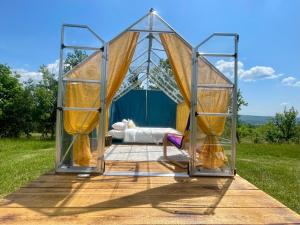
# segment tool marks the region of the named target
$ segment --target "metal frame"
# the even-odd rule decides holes
[[[238,72],[238,43],[239,35],[235,33],[214,33],[207,38],[195,47],[193,48],[192,61],[192,80],[191,89],[192,93],[191,100],[191,117],[190,150],[191,156],[190,160],[189,169],[190,175],[195,176],[234,176],[236,173],[236,132],[237,110],[237,94]],[[212,116],[223,116],[230,117],[232,121],[231,126],[231,138],[230,142],[231,150],[231,166],[230,171],[223,172],[217,171],[212,171],[206,170],[202,171],[197,169],[195,164],[196,144],[197,128],[197,124],[196,117],[201,115]],[[198,59],[204,60],[208,62],[204,57],[229,57],[234,58],[234,78],[233,83],[219,71],[213,67],[222,77],[226,79],[229,83],[228,85],[210,84],[198,84],[198,73],[200,72],[201,77],[201,71],[198,71]],[[199,88],[212,89],[232,89],[232,99],[231,106],[232,112],[226,113],[212,113],[196,112],[197,102],[197,92]],[[230,36],[234,38],[234,54],[222,53],[200,53],[199,48],[209,41],[209,40],[216,36],[224,37],[226,36]]]
[[[106,93],[106,82],[108,54],[108,45],[126,32],[136,32],[149,33],[137,42],[137,45],[141,43],[147,38],[149,38],[148,49],[144,51],[132,60],[132,63],[139,59],[147,53],[147,61],[142,62],[132,71],[129,69],[128,79],[134,78],[138,75],[139,79],[131,85],[119,90],[114,99],[115,100],[121,97],[146,79],[150,80],[154,83],[176,102],[182,101],[182,99],[175,98],[173,94],[174,90],[166,90],[150,73],[150,68],[151,64],[158,67],[151,59],[152,53],[159,57],[154,51],[165,51],[164,49],[153,47],[152,42],[153,39],[162,45],[155,35],[161,33],[169,33],[176,34],[188,47],[192,49],[192,58],[191,107],[191,127],[190,150],[189,148],[190,156],[189,171],[191,176],[231,176],[235,174],[236,140],[237,97],[237,80],[238,52],[238,35],[231,33],[215,33],[211,35],[195,47],[193,47],[174,29],[165,21],[151,8],[150,11],[123,31],[109,42],[105,43],[94,31],[87,26],[83,25],[69,24],[63,24],[61,31],[61,44],[60,53],[59,76],[57,109],[56,146],[57,151],[56,156],[56,170],[58,171],[60,165],[62,128],[62,114],[63,110],[96,110],[92,108],[63,108],[63,82],[75,82],[100,83],[97,81],[64,78],[63,70],[63,52],[64,48],[81,49],[103,51],[103,55],[101,77],[101,91],[100,95],[101,103],[100,123],[99,127],[98,146],[98,161],[96,170],[89,168],[75,168],[67,169],[71,172],[92,172],[103,173],[104,169],[104,161],[103,157],[104,149],[105,113],[106,101],[105,97]],[[232,120],[231,138],[230,142],[232,149],[232,166],[230,174],[218,173],[202,173],[195,170],[195,158],[196,134],[197,130],[196,121],[196,116],[200,116],[204,113],[196,113],[197,99],[197,92],[198,88],[233,89],[232,113],[210,113],[210,115],[225,116],[230,116]],[[65,27],[83,28],[89,30],[102,44],[101,48],[97,48],[84,46],[68,46],[64,45],[64,31]],[[198,52],[199,48],[215,36],[233,36],[235,39],[235,50],[234,54],[222,53],[202,53]],[[209,84],[197,85],[198,66],[197,65],[199,57],[221,76],[228,81],[229,85],[219,85]],[[204,57],[234,57],[234,82],[232,82]],[[156,29],[153,25],[154,18],[161,22],[165,29]],[[148,28],[138,29],[137,25],[145,20],[149,20]],[[135,73],[138,69],[146,64],[145,71],[143,69],[136,74]],[[93,56],[93,54],[86,59],[86,61]],[[226,145],[229,144],[228,140],[226,140]],[[139,77],[143,73],[145,74]]]
[[[61,28],[61,33],[60,54],[59,65],[58,88],[57,104],[56,135],[56,155],[55,168],[56,172],[61,172],[65,173],[69,172],[84,173],[104,173],[104,163],[103,159],[104,145],[104,139],[105,121],[106,123],[105,114],[105,103],[106,77],[107,69],[106,71],[107,59],[107,45],[102,38],[95,33],[91,28],[85,25],[73,24],[63,24]],[[64,129],[62,125],[63,123],[63,111],[71,110],[88,111],[99,111],[98,108],[64,107],[63,103],[64,101],[64,82],[70,82],[93,83],[101,85],[100,92],[101,106],[100,119],[100,123],[98,139],[99,142],[98,147],[98,157],[97,164],[96,168],[92,167],[67,167],[63,165],[64,160],[67,154],[70,150],[77,136],[73,137],[73,139],[62,158],[62,149],[63,133]],[[102,70],[100,73],[100,81],[98,80],[78,79],[66,78],[67,75],[87,61],[92,57],[100,51],[103,51],[102,58]],[[100,47],[93,47],[74,45],[64,45],[65,38],[64,37],[66,28],[86,29],[89,32],[100,42]],[[66,73],[64,73],[64,49],[73,49],[92,50],[96,51],[79,64]]]

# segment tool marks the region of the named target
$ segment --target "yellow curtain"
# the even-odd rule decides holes
[[[175,34],[160,34],[160,38],[168,56],[172,69],[174,73],[175,79],[187,105],[190,107],[192,71],[192,49]],[[224,166],[227,160],[223,148],[219,142],[219,137],[223,132],[226,118],[223,116],[197,116],[198,132],[201,137],[201,132],[205,134],[205,138],[203,143],[201,143],[199,149],[197,149],[199,161],[201,162],[203,167],[212,169]],[[198,89],[197,104],[197,112],[216,112],[220,113],[227,112],[228,109],[229,93],[227,89]],[[204,59],[198,57],[198,84],[225,84],[229,82],[221,75]]]
[[[90,144],[88,135],[97,125],[99,117],[99,113],[95,111],[64,110],[64,129],[75,138],[73,145],[73,158],[75,163],[81,166],[88,166],[91,158]],[[89,108],[100,108],[100,85],[96,83],[68,82],[65,87],[64,107]],[[67,78],[78,79],[84,79],[100,81],[100,67],[102,60],[102,53],[100,52],[94,54],[86,61],[65,75]]]
[[[99,119],[99,113],[94,111],[64,110],[64,129],[70,134],[74,135],[75,140],[73,146],[73,156],[75,163],[81,166],[89,166],[91,155],[89,139],[88,134],[98,125]],[[111,100],[126,74],[133,55],[138,37],[138,33],[127,32],[110,43],[108,55],[109,57],[107,83],[107,104],[110,104]],[[65,87],[64,107],[96,108],[100,108],[100,84],[94,83],[68,82]],[[91,55],[91,56],[64,76],[71,78],[94,80],[100,80],[100,74],[102,58],[102,52]]]
[[[184,133],[190,110],[188,104],[187,106],[186,102],[182,102],[177,104],[176,115],[176,130],[181,131],[179,132]]]
[[[109,43],[109,55],[108,72],[107,82],[106,105],[106,131],[108,128],[109,114],[109,110],[111,102],[117,91],[120,87],[125,77],[128,70],[134,54],[136,45],[140,33],[134,32],[126,32],[121,36]],[[127,46],[121,49],[120,46]]]

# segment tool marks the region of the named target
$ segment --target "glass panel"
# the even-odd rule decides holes
[[[72,82],[65,82],[64,88],[65,92],[64,101],[64,106],[66,107],[87,108],[93,108],[98,109],[100,106],[100,84],[94,83]]]
[[[201,53],[221,53],[232,54],[234,51],[234,36],[214,36],[197,50]]]
[[[155,13],[153,13],[153,18],[152,29],[156,31],[172,31],[165,23],[161,21]],[[131,29],[136,30],[149,30],[150,24],[150,15],[146,17],[137,24],[132,27],[131,28]]]
[[[204,87],[198,87],[197,98],[197,106],[198,104],[197,111],[199,113],[231,113],[231,109],[233,94],[233,89],[231,88],[209,87],[210,88]]]
[[[77,50],[73,51],[70,51],[66,53],[66,57],[67,59],[69,54],[69,61],[74,65],[70,65],[65,62],[64,68],[66,73],[64,74],[64,78],[67,79],[71,79],[92,80],[100,80],[100,67],[102,59],[102,52],[96,51],[82,51]]]
[[[222,117],[224,126],[222,124],[216,128],[202,129],[198,127],[196,137],[196,144],[195,149],[196,153],[194,173],[196,175],[233,175],[232,162],[232,141],[231,137],[232,121],[231,117]],[[200,120],[206,120],[208,117],[208,120],[213,121],[220,118],[215,116],[204,116],[198,116],[198,124]]]
[[[63,130],[62,141],[61,161],[60,168],[66,169],[70,169],[74,170],[83,169],[83,170],[87,167],[91,167],[95,169],[96,169],[97,163],[97,156],[98,150],[97,152],[98,142],[98,130],[96,127],[93,131],[88,134],[88,138],[90,149],[90,159],[88,165],[84,165],[84,166],[78,164],[75,159],[74,154],[75,149],[74,146],[74,142],[77,140],[78,136],[69,134],[65,129]]]
[[[99,41],[87,28],[69,27],[65,27],[64,33],[65,37],[65,45],[91,47],[97,47],[101,48],[102,46],[102,42]]]

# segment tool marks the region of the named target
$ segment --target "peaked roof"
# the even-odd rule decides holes
[[[149,13],[142,17],[120,34],[116,38],[128,31],[140,32],[139,40],[138,40],[135,54],[128,72],[122,85],[115,96],[114,100],[118,99],[133,89],[143,86],[144,87],[149,88],[149,82],[157,88],[161,90],[175,102],[178,103],[183,101],[183,97],[178,89],[173,75],[161,68],[161,62],[165,61],[167,58],[166,54],[159,37],[159,32],[170,33],[176,33],[174,29],[167,24],[153,9],[150,9]]]

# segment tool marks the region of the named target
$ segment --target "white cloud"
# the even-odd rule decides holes
[[[27,71],[29,70],[23,69],[15,69],[14,72],[15,72],[20,75],[19,81],[20,80],[22,82],[28,81],[30,79],[34,81],[35,82],[36,82],[42,79],[42,74],[39,72]]]
[[[240,79],[246,81],[251,81],[269,79],[275,79],[281,76],[283,75],[281,74],[277,74],[273,68],[272,67],[262,66],[255,66],[248,69],[245,69],[243,63],[239,61],[238,64],[238,74]],[[216,62],[216,66],[221,72],[230,77],[233,77],[234,66],[234,62],[232,61],[231,61],[220,60]]]
[[[285,85],[291,86],[292,85],[296,82],[296,78],[291,76],[290,76],[288,77],[287,77],[283,79],[282,80],[281,82]]]
[[[25,82],[31,79],[35,82],[37,82],[41,80],[42,78],[42,73],[34,71],[30,71],[26,69],[20,68],[18,69],[14,69],[13,71],[18,74],[20,75],[19,81],[20,80],[21,82]],[[56,74],[54,75],[58,75],[59,65],[59,60],[55,60],[55,62],[50,64],[46,65],[47,68],[50,72]]]
[[[295,78],[296,77],[290,76],[288,77],[287,77],[281,80],[281,83],[284,85],[294,87],[300,87],[300,81]]]
[[[286,106],[291,104],[287,102],[282,102],[280,105],[285,107]]]
[[[47,67],[50,72],[56,75],[58,75],[59,69],[59,61],[58,59],[56,60],[54,61],[56,62],[48,64]]]
[[[296,81],[298,82],[295,82],[294,86],[296,87],[300,87],[300,81]]]

